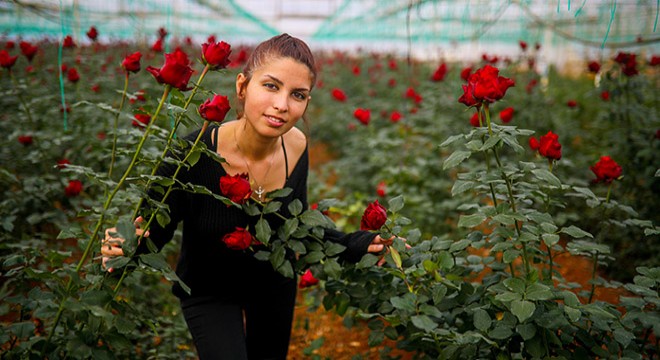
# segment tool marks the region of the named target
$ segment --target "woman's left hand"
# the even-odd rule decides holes
[[[392,236],[386,240],[379,235],[377,235],[368,247],[368,252],[377,254],[382,253],[378,262],[377,261],[377,266],[382,266],[386,261],[385,256],[389,251],[389,246],[391,246],[396,238],[396,236]],[[410,246],[406,244],[406,248],[410,248]],[[405,239],[401,239],[405,242]],[[387,250],[384,253],[383,250]]]

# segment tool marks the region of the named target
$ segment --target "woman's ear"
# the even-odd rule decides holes
[[[247,78],[246,77],[243,73],[239,73],[237,76],[236,81],[236,91],[237,97],[239,100],[243,100],[245,96],[244,91],[245,93],[245,88],[244,86],[246,82]]]

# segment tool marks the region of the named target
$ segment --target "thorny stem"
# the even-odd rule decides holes
[[[139,143],[131,162],[122,177],[113,190],[106,199],[101,213],[93,231],[91,233],[86,247],[75,269],[76,273],[79,273],[83,265],[90,253],[103,223],[105,214],[111,203],[114,197],[122,186],[135,165],[148,136],[151,128],[161,109],[171,89],[170,85],[166,85],[162,97],[156,110],[145,130],[145,132]],[[64,309],[66,298],[62,298],[51,330],[47,339],[42,348],[42,357],[45,351],[53,336],[60,322]],[[71,290],[73,283],[73,279],[69,277],[64,294],[68,294]]]
[[[130,72],[126,71],[124,87],[121,99],[117,113],[115,117],[113,129],[114,129],[114,133],[113,140],[110,165],[108,172],[108,178],[111,178],[112,173],[116,159],[116,150],[118,135],[117,133],[119,117],[123,107],[126,97],[128,87],[129,79],[129,73]]]
[[[598,262],[598,252],[596,252],[593,256],[592,280],[591,288],[589,298],[587,303],[591,303],[595,294],[595,287],[596,289],[595,281],[597,272]]]
[[[509,199],[510,205],[512,212],[517,213],[517,209],[514,196],[512,187],[511,180],[506,174],[503,167],[499,154],[496,147],[491,147],[497,164],[507,188],[507,194]],[[526,274],[529,274],[531,270],[529,265],[527,248],[524,242],[521,244],[523,253],[523,261],[525,268]],[[488,127],[489,135],[492,136],[493,134],[492,130],[491,123],[490,115],[487,102],[483,104],[486,119]],[[519,222],[515,219],[515,230],[519,238],[521,235],[521,231]]]
[[[167,153],[171,148],[171,144],[181,121],[182,114],[179,114],[169,134],[166,145],[161,155],[157,160],[152,169],[151,175],[148,180],[144,188],[148,189],[152,183],[152,180],[164,158],[166,157]],[[197,82],[183,107],[184,110],[187,110],[198,89],[206,74],[208,73],[210,66],[207,64],[200,75]],[[140,198],[135,208],[131,219],[135,219],[145,199]],[[206,123],[202,126],[209,126]],[[203,133],[203,130],[200,135]],[[194,148],[190,150],[194,150]]]

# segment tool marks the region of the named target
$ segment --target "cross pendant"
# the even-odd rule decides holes
[[[263,195],[265,191],[265,189],[261,186],[260,186],[253,192],[255,192],[259,201],[263,201]]]

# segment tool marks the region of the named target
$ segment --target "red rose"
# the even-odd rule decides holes
[[[100,85],[99,84],[96,84],[92,85],[91,89],[93,92],[98,93],[101,89]]]
[[[165,28],[161,27],[160,29],[159,27],[158,34],[159,38],[165,38],[168,34],[168,33]]]
[[[33,142],[33,137],[29,135],[20,135],[22,136],[18,136],[18,141],[25,146],[28,146],[32,144]]]
[[[660,65],[660,56],[656,55],[652,55],[651,59],[649,61],[649,65],[652,66],[656,66]]]
[[[93,41],[97,41],[96,40],[98,36],[98,32],[97,29],[93,26],[86,32],[87,37]]]
[[[609,101],[610,97],[610,95],[609,91],[602,91],[601,94],[601,98],[605,101]]]
[[[66,186],[65,191],[65,196],[70,197],[74,197],[79,195],[82,190],[83,185],[81,181],[79,180],[70,180],[68,185]]]
[[[355,65],[352,70],[353,74],[355,75],[359,75],[361,72],[361,70],[359,66],[357,65]]]
[[[567,106],[571,108],[574,108],[578,106],[578,104],[576,100],[575,100],[572,99],[567,101]]]
[[[246,202],[250,197],[252,193],[248,175],[249,174],[245,174],[229,175],[225,175],[220,178],[220,187],[221,193],[235,203],[241,204]]]
[[[354,117],[364,125],[368,125],[370,121],[370,110],[368,109],[359,108],[354,111]]]
[[[588,70],[593,73],[597,73],[600,71],[601,67],[600,63],[596,61],[590,61],[588,64]]]
[[[390,116],[390,120],[392,123],[396,123],[400,121],[402,118],[402,114],[398,111],[393,111]]]
[[[383,181],[382,181],[378,183],[376,189],[377,195],[381,197],[385,197],[387,192],[387,186],[385,182]]]
[[[70,35],[67,35],[63,40],[63,45],[61,45],[65,48],[72,48],[76,46],[76,45],[73,39]]]
[[[527,93],[531,93],[534,88],[538,85],[538,79],[531,79],[527,85],[526,86],[526,91]]]
[[[622,173],[622,168],[611,157],[607,156],[601,156],[600,160],[593,166],[590,167],[596,176],[595,182],[599,182],[610,183],[614,180],[620,177]]]
[[[404,96],[407,98],[413,99],[416,104],[420,103],[423,99],[422,97],[414,88],[410,87],[406,90],[406,92]]]
[[[219,95],[214,95],[213,99],[208,99],[203,103],[199,107],[199,112],[201,117],[208,121],[213,122],[221,122],[224,120],[227,113],[231,108],[227,97]]]
[[[5,49],[9,49],[9,50],[14,48],[15,46],[15,42],[10,40],[5,43]]]
[[[614,61],[620,64],[622,69],[623,74],[630,77],[638,74],[637,66],[636,61],[636,54],[630,53],[619,52],[615,58]]]
[[[340,102],[345,102],[347,99],[347,97],[343,90],[336,88],[334,88],[331,92],[332,97],[336,100]]]
[[[528,44],[524,41],[520,40],[519,43],[520,47],[523,52],[527,50]]]
[[[190,66],[190,62],[186,53],[178,48],[172,53],[165,54],[165,63],[160,69],[150,66],[145,69],[152,74],[159,83],[170,85],[182,91],[190,90],[187,87],[189,80],[194,70]]]
[[[231,61],[229,66],[232,67],[237,67],[241,65],[247,61],[248,55],[246,50],[244,49],[240,49],[238,55]]]
[[[540,137],[538,150],[541,155],[549,159],[557,160],[561,159],[561,145],[558,141],[558,135],[553,133],[551,130],[547,134]]]
[[[236,250],[244,250],[248,248],[251,244],[253,240],[252,234],[244,228],[236,227],[232,233],[227,234],[223,236],[222,240],[226,245],[229,249]]]
[[[7,69],[11,69],[14,65],[18,57],[19,56],[10,56],[10,54],[5,50],[0,50],[0,66]]]
[[[319,280],[314,277],[311,271],[311,270],[308,269],[303,275],[300,280],[299,284],[299,288],[305,288],[313,286],[319,283]]]
[[[125,71],[130,72],[137,73],[141,68],[140,62],[142,55],[139,51],[129,55],[124,58],[121,64],[121,66]]]
[[[202,59],[204,63],[210,65],[211,69],[217,70],[217,69],[225,69],[230,62],[229,57],[231,52],[231,48],[229,44],[223,41],[218,43],[209,40],[209,43],[202,44]]]
[[[490,65],[486,65],[469,76],[467,85],[462,85],[464,93],[458,101],[470,107],[485,102],[491,103],[500,99],[505,95],[507,90],[515,84],[513,80],[498,75],[500,70]]]
[[[57,168],[61,169],[66,167],[71,162],[68,159],[64,158],[63,158],[57,161]]]
[[[134,119],[132,122],[132,126],[140,128],[144,127],[148,125],[152,117],[148,114],[136,114],[134,115]]]
[[[470,67],[466,67],[461,70],[460,76],[464,81],[468,81],[469,77],[470,76],[472,72],[472,68]]]
[[[163,52],[163,39],[161,38],[159,38],[152,44],[151,49],[152,51],[160,53],[161,52]]]
[[[28,42],[24,41],[19,42],[19,46],[23,55],[27,58],[30,63],[38,51],[38,47],[34,46]]]
[[[379,230],[386,222],[387,218],[387,214],[386,210],[383,206],[379,204],[378,200],[373,201],[375,202],[369,204],[365,210],[362,217],[360,226],[361,230]]]
[[[436,82],[443,81],[446,75],[447,71],[447,65],[444,63],[440,64],[433,74],[431,79]]]
[[[80,77],[76,69],[74,68],[69,68],[67,74],[67,79],[73,83],[74,83],[78,82],[80,79]]]
[[[529,140],[529,145],[531,149],[535,151],[539,149],[540,145],[539,141],[535,137],[531,137]]]
[[[479,121],[479,112],[475,112],[471,117],[470,120],[470,124],[474,127],[478,127],[481,125]]]
[[[507,107],[499,113],[499,116],[503,123],[509,123],[512,119],[514,114],[514,110],[513,107]]]

